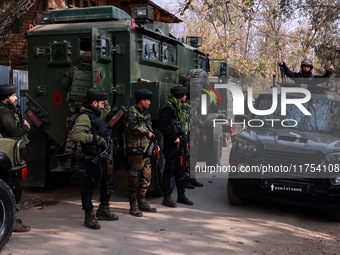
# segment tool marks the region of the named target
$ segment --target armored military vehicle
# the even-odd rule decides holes
[[[301,87],[310,91],[311,95],[309,100],[300,105],[291,104],[294,99],[302,99],[305,95],[301,93],[290,93],[290,97],[286,92],[284,98],[291,100],[286,108],[286,114],[282,114],[283,104],[283,92],[293,85],[287,84],[282,84],[281,88],[274,87],[258,96],[255,103],[255,109],[262,110],[269,110],[277,98],[277,109],[270,114],[265,115],[239,116],[235,119],[240,122],[244,121],[250,124],[237,136],[230,153],[230,164],[233,169],[229,175],[227,193],[230,204],[241,204],[251,197],[259,197],[263,199],[273,200],[300,206],[305,206],[319,209],[327,213],[332,218],[339,219],[340,199],[340,174],[339,170],[340,162],[340,96],[336,93],[330,92],[328,87],[302,84]],[[311,115],[301,112],[305,108]],[[274,96],[275,88],[277,92],[277,97]],[[294,89],[300,85],[294,84]]]
[[[28,98],[26,114],[31,120],[35,124],[30,133],[31,171],[27,181],[27,185],[38,186],[44,186],[48,184],[55,186],[66,184],[70,174],[63,169],[62,155],[67,131],[65,122],[67,113],[68,93],[62,88],[61,83],[64,73],[70,68],[79,64],[81,52],[91,51],[92,55],[92,88],[105,91],[109,94],[109,101],[114,109],[113,134],[118,151],[123,149],[122,140],[121,118],[125,108],[134,104],[134,91],[141,88],[146,88],[152,91],[154,95],[149,111],[155,124],[157,124],[159,109],[166,102],[171,87],[179,83],[188,84],[188,79],[195,79],[201,82],[208,82],[209,58],[207,54],[194,47],[184,43],[171,35],[168,24],[160,22],[153,21],[153,9],[149,6],[140,6],[132,8],[132,18],[122,10],[111,6],[56,10],[40,14],[42,22],[27,33],[29,66],[29,89],[20,94]],[[153,171],[153,177],[154,183],[158,184],[162,164],[156,164],[157,171]],[[195,38],[190,38],[193,43]]]
[[[0,251],[8,241],[13,231],[16,218],[16,200],[20,200],[22,184],[27,174],[27,166],[25,162],[20,159],[19,147],[22,140],[17,140],[6,138],[0,138]],[[17,196],[15,200],[14,194]]]

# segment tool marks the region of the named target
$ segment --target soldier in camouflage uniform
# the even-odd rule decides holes
[[[100,225],[94,217],[92,199],[94,191],[99,182],[100,184],[100,205],[96,213],[96,218],[102,220],[115,221],[120,219],[109,210],[110,193],[108,176],[107,171],[107,158],[99,158],[98,162],[94,164],[93,159],[107,147],[107,143],[105,139],[109,134],[108,125],[104,120],[107,115],[111,110],[110,104],[106,101],[107,97],[107,93],[99,91],[89,90],[87,93],[88,104],[87,102],[84,107],[80,109],[80,113],[72,130],[72,137],[74,141],[81,143],[82,149],[85,155],[85,161],[86,171],[83,183],[81,189],[82,208],[85,212],[84,226],[93,229],[100,229]]]
[[[68,131],[66,140],[65,145],[65,149],[64,154],[66,158],[64,168],[69,169],[84,170],[84,155],[81,149],[80,143],[75,143],[72,139],[71,132],[76,119],[79,115],[79,111],[87,100],[86,97],[86,91],[91,88],[92,76],[92,66],[91,62],[92,58],[91,52],[87,51],[81,53],[80,58],[80,64],[67,70],[64,75],[62,81],[62,86],[68,93],[68,114],[66,119],[66,123]]]
[[[21,117],[16,110],[15,105],[15,101],[17,100],[16,93],[16,86],[13,84],[4,84],[0,86],[0,137],[9,138],[17,138],[25,140],[20,146],[21,150],[25,148],[29,141],[27,133],[30,128],[30,124],[25,120],[21,119]],[[23,225],[21,219],[17,219],[14,228],[14,232],[26,232],[30,231],[30,227]],[[20,203],[19,202],[21,198],[22,192],[21,189],[19,192],[15,192],[15,197],[16,203]]]
[[[151,138],[154,138],[151,120],[151,116],[146,111],[150,106],[153,93],[146,89],[141,89],[135,91],[136,104],[129,109],[124,121],[126,144],[126,150],[128,154],[128,193],[130,204],[130,214],[137,217],[142,217],[143,213],[140,211],[152,212],[156,212],[157,208],[152,208],[145,200],[147,189],[150,184],[151,178],[151,167],[150,156],[145,154],[149,146]]]
[[[162,107],[158,124],[158,128],[164,134],[164,151],[166,162],[163,177],[163,187],[164,197],[162,204],[169,207],[177,207],[176,203],[172,200],[171,195],[172,192],[170,183],[173,176],[175,177],[178,195],[177,202],[192,206],[194,203],[185,196],[185,190],[183,185],[184,179],[184,175],[183,168],[180,163],[180,156],[174,153],[178,148],[187,149],[188,147],[187,137],[188,131],[188,124],[185,109],[183,105],[186,99],[187,87],[180,86],[176,86],[170,89],[171,94],[167,103]]]

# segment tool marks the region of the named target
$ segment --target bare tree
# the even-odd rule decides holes
[[[32,7],[32,5],[38,0],[1,0],[0,3],[0,25],[1,23],[0,30],[0,49],[2,48],[10,32],[11,27],[14,21],[21,17],[22,15],[26,13],[26,11]]]

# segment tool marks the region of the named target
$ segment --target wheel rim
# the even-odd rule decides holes
[[[0,199],[0,233],[2,234],[4,230],[6,216],[5,213],[5,207],[2,201]]]

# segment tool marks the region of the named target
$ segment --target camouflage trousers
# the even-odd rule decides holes
[[[130,154],[128,154],[128,196],[131,198],[135,198],[138,196],[145,197],[147,190],[148,186],[150,185],[151,177],[151,163],[150,158],[146,157],[142,155]]]
[[[66,139],[65,144],[65,148],[64,155],[74,155],[72,154],[84,156],[82,151],[80,142],[74,142],[72,138],[71,132],[76,120],[79,115],[79,111],[80,109],[83,105],[83,103],[81,102],[70,101],[68,105],[68,114],[66,120],[66,125],[68,130]]]

